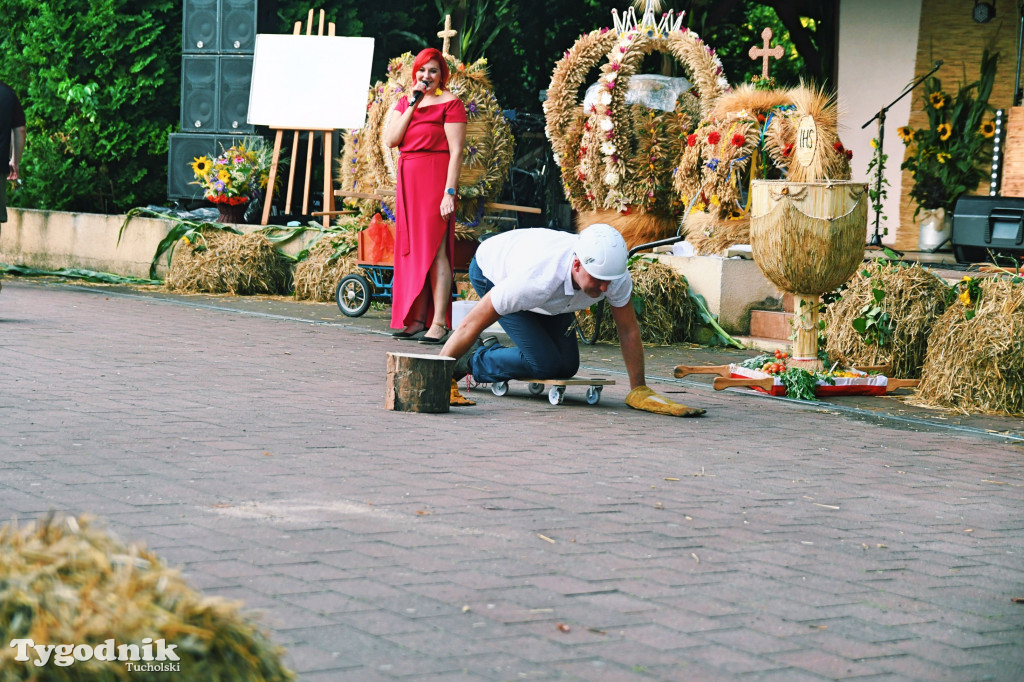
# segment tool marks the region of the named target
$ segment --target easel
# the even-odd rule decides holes
[[[308,133],[308,137],[302,215],[308,215],[314,139],[315,132],[322,132],[324,152],[324,170],[323,211],[316,214],[323,216],[323,225],[326,229],[330,224],[330,216],[334,211],[335,204],[333,188],[332,165],[333,129],[304,129],[294,131],[289,175],[286,193],[285,214],[290,214],[294,184],[295,167],[301,131]],[[261,224],[268,225],[274,187],[279,163],[284,129],[272,128],[276,130],[272,161],[269,173],[266,198],[264,203]],[[324,36],[325,10],[320,9],[317,36]],[[309,9],[305,35],[312,35],[314,9]],[[336,27],[332,21],[327,24],[327,36],[335,36]],[[293,35],[301,35],[302,21],[297,21],[294,26]]]

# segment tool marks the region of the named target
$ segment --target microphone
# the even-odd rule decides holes
[[[935,62],[934,68],[938,69],[940,67],[944,64],[944,61],[940,59]]]
[[[416,90],[413,94],[413,103],[418,102],[422,97],[425,91]],[[420,81],[424,86],[425,89],[430,84],[426,81]]]

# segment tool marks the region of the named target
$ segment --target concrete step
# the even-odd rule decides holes
[[[746,348],[762,352],[772,352],[776,350],[780,350],[792,354],[792,342],[787,339],[783,340],[771,338],[748,336],[733,336]]]
[[[750,336],[755,337],[774,339],[788,342],[789,338],[792,333],[791,321],[795,315],[791,312],[752,310],[750,321]]]

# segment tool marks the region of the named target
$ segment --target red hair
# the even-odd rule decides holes
[[[427,63],[432,60],[437,61],[439,65],[441,80],[440,84],[443,89],[446,85],[450,75],[449,67],[441,52],[435,48],[427,48],[419,52],[415,58],[412,68],[412,78],[415,79],[416,72]]]

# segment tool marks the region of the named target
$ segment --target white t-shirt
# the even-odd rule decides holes
[[[525,310],[548,315],[553,315],[585,309],[605,297],[613,307],[622,307],[631,300],[632,282],[630,275],[609,282],[607,293],[597,298],[591,298],[581,290],[574,289],[571,271],[578,235],[542,228],[512,230],[484,240],[477,249],[475,258],[484,276],[495,284],[490,293],[494,309],[500,316]]]

